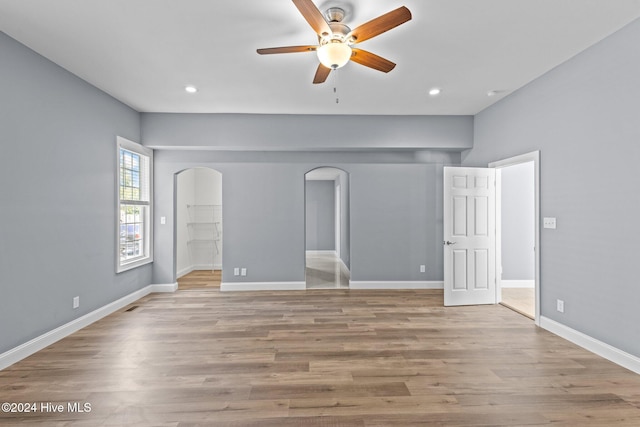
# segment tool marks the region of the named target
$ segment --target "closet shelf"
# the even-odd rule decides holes
[[[186,223],[188,229],[189,237],[187,244],[189,247],[190,256],[200,260],[207,259],[206,263],[210,262],[214,265],[221,265],[222,229],[222,206],[217,204],[186,204],[189,217]],[[202,261],[195,261],[194,264],[202,264]]]

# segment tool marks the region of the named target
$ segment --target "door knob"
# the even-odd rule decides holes
[[[456,242],[452,242],[447,240],[448,241],[444,241],[443,244],[449,246],[449,245],[453,245],[457,243]]]

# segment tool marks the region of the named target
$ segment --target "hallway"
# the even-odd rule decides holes
[[[306,251],[306,285],[307,289],[349,289],[349,272],[339,258],[333,253],[314,251]]]

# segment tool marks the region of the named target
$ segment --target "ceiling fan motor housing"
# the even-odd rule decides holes
[[[343,21],[346,14],[345,10],[343,8],[337,7],[331,7],[326,10],[325,17],[326,17],[328,22],[330,23],[335,22],[341,22]]]
[[[326,10],[325,15],[328,24],[333,34],[326,35],[318,35],[320,46],[332,42],[341,42],[339,43],[351,42],[346,37],[351,31],[351,29],[341,21],[345,18],[345,13],[344,9],[337,7],[331,7]]]

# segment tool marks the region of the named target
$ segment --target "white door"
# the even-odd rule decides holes
[[[496,304],[495,233],[495,170],[483,168],[444,167],[444,306],[486,304]]]

